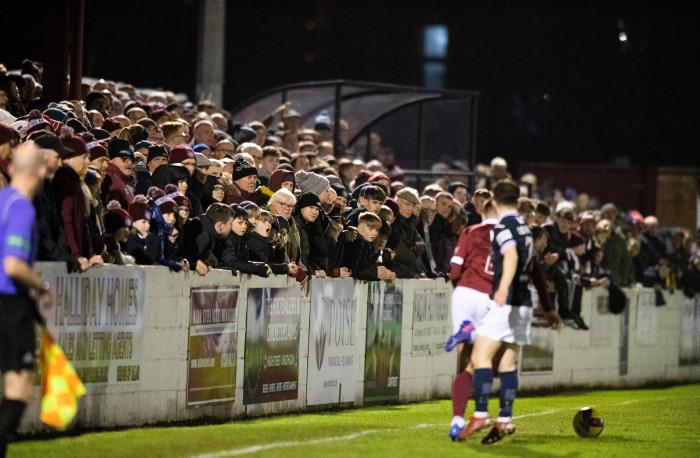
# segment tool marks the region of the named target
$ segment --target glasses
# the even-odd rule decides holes
[[[216,185],[213,187],[213,191],[219,191],[223,192],[225,189],[223,185]]]
[[[278,204],[283,207],[290,209],[293,209],[294,207],[294,205],[286,203],[280,202]]]

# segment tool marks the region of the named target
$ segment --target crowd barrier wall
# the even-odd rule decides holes
[[[285,276],[262,278],[215,270],[203,278],[194,273],[174,273],[163,267],[131,267],[107,266],[80,274],[68,274],[63,263],[39,263],[37,268],[57,293],[57,305],[44,313],[49,327],[87,386],[87,394],[81,401],[75,425],[87,429],[199,420],[205,418],[222,420],[339,406],[345,407],[394,402],[409,402],[449,397],[456,362],[455,354],[443,351],[444,340],[451,332],[451,284],[443,280],[402,280],[392,283],[317,278],[303,285]],[[607,312],[607,292],[597,288],[584,293],[582,313],[591,331],[533,329],[533,345],[522,349],[520,386],[524,389],[549,389],[579,386],[633,386],[656,381],[700,381],[700,297],[686,299],[680,292],[664,293],[667,305],[656,308],[653,289],[625,289],[630,304],[622,315]],[[39,421],[40,391],[38,384],[22,424],[23,433],[44,430]]]

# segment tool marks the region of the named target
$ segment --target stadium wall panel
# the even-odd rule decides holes
[[[46,313],[48,326],[85,381],[88,394],[82,399],[74,426],[88,429],[213,419],[222,420],[316,409],[320,406],[306,406],[309,365],[320,363],[309,359],[309,345],[318,345],[310,329],[310,284],[300,285],[285,276],[262,278],[215,270],[203,278],[193,273],[174,273],[162,267],[107,267],[82,274],[68,274],[63,263],[41,263],[36,267],[60,294],[57,306]],[[591,331],[578,331],[568,328],[558,331],[533,326],[533,344],[522,349],[520,387],[525,390],[550,390],[573,387],[636,386],[652,382],[700,381],[700,296],[689,300],[680,292],[662,294],[666,305],[657,306],[653,289],[633,288],[625,290],[630,304],[621,315],[609,314],[606,290],[590,289],[583,295],[582,314]],[[452,328],[450,312],[451,285],[443,280],[399,280],[391,290],[394,298],[401,292],[400,341],[386,342],[389,330],[372,325],[379,343],[370,356],[367,348],[368,321],[368,293],[378,290],[369,283],[355,280],[354,348],[352,352],[354,403],[331,403],[325,407],[367,405],[366,388],[384,383],[388,387],[383,402],[411,402],[448,397],[456,365],[455,353],[445,353],[442,347]],[[235,313],[226,324],[198,327],[192,312],[192,289],[212,290],[216,302],[218,289],[237,291]],[[278,339],[264,314],[294,314],[277,322],[288,336],[287,354],[274,354],[275,350],[250,348],[249,374],[246,379],[246,348],[256,337]],[[39,421],[40,388],[38,384],[22,424],[22,432],[44,431]],[[205,340],[214,359],[194,359],[193,335],[210,331]],[[192,368],[213,364],[211,372],[200,380],[206,387],[193,389]],[[229,365],[235,360],[235,380],[221,378],[225,351],[234,356],[226,359]],[[251,290],[263,290],[264,301],[248,304]],[[383,320],[391,320],[381,302],[371,309]],[[192,400],[187,397],[203,389],[216,393],[218,386],[223,391]],[[281,376],[273,365],[290,363]],[[397,356],[401,358],[398,373],[393,372]],[[258,323],[259,329],[248,328],[247,322]]]

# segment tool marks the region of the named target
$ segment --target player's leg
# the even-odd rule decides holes
[[[512,421],[512,408],[516,395],[518,379],[517,378],[517,356],[520,348],[516,345],[511,343],[504,343],[504,350],[500,360],[498,368],[501,385],[499,395],[499,415],[494,426],[484,438],[481,443],[488,444],[497,442],[507,435],[515,433],[515,428]]]
[[[454,347],[458,350],[457,365],[457,372],[453,380],[451,395],[453,416],[450,425],[449,436],[453,441],[458,440],[460,434],[464,429],[465,423],[464,416],[468,399],[471,395],[472,372],[467,370],[469,366],[469,360],[472,346],[470,340],[473,327],[471,317],[472,301],[468,288],[458,286],[453,292],[451,305],[453,326],[453,335],[449,338],[445,348],[448,352]]]
[[[512,408],[516,396],[518,383],[517,374],[517,360],[520,345],[530,344],[530,335],[532,315],[532,308],[528,306],[512,307],[510,319],[512,333],[504,337],[505,343],[505,350],[499,364],[499,368],[501,383],[499,417],[495,425],[481,443],[488,444],[496,442],[516,431],[512,422]]]
[[[501,380],[499,417],[497,422],[501,422],[512,423],[512,411],[513,405],[516,395],[518,382],[517,373],[517,359],[519,348],[516,344],[505,344],[505,350],[499,364],[499,371]]]
[[[472,385],[473,369],[471,365],[470,360],[472,345],[468,344],[461,344],[457,347],[458,351],[458,371],[453,381],[451,396],[452,400],[453,415],[450,427],[450,437],[453,441],[460,440],[460,435],[466,425],[464,418],[467,406],[468,400],[472,392]]]
[[[490,425],[490,421],[488,415],[488,398],[491,391],[491,384],[493,380],[493,373],[491,363],[493,357],[497,352],[501,346],[501,342],[482,335],[477,334],[472,352],[471,363],[474,369],[472,393],[475,401],[475,410],[461,438],[465,439],[470,437],[478,431]]]

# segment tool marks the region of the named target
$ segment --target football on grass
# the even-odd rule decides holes
[[[602,433],[604,426],[604,421],[598,410],[590,407],[584,407],[577,412],[573,420],[573,426],[575,431],[580,437],[587,438],[593,438],[597,437]]]

